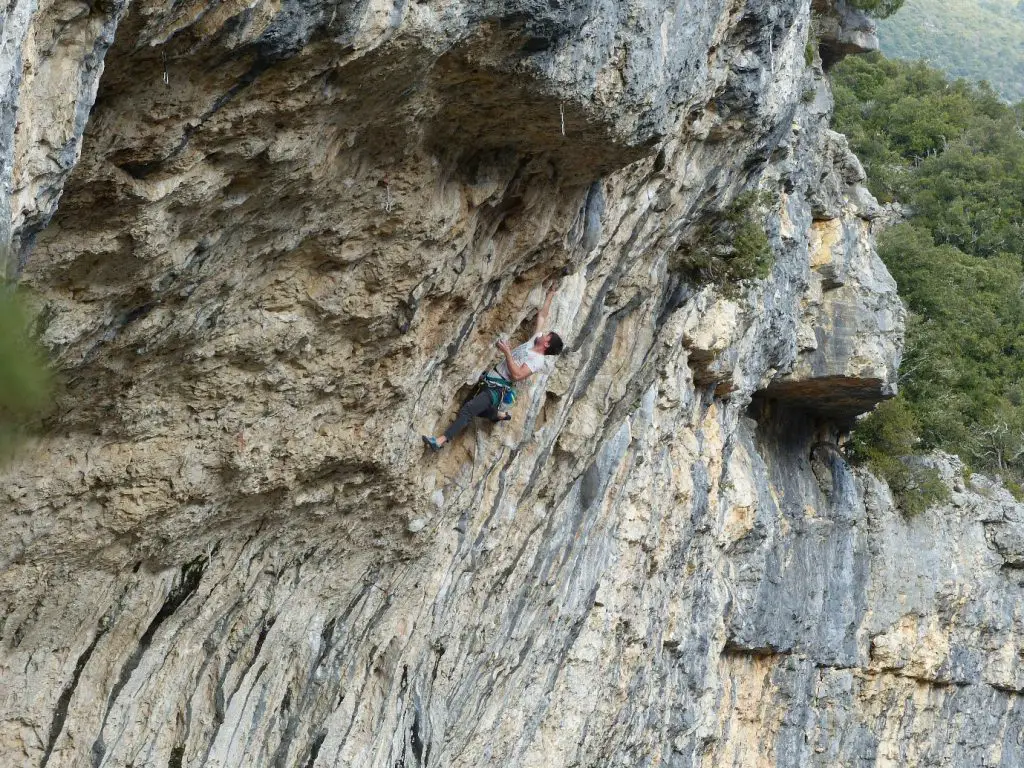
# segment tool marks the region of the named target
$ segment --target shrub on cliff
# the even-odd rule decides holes
[[[848,0],[849,5],[878,18],[885,18],[895,13],[902,7],[904,0]]]
[[[851,438],[851,458],[857,463],[865,466],[887,482],[898,506],[909,516],[917,515],[933,505],[950,500],[950,493],[935,469],[924,466],[914,460],[919,441],[917,421],[909,404],[900,397],[882,403],[870,414],[861,420]]]
[[[680,268],[699,280],[716,282],[723,285],[767,277],[774,262],[774,256],[765,229],[765,218],[773,197],[767,192],[749,191],[740,195],[725,209],[709,217],[697,235],[695,245],[681,254]]]

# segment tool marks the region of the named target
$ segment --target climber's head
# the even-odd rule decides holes
[[[535,345],[536,349],[546,355],[559,355],[563,349],[563,342],[560,336],[555,332],[548,332],[539,336]]]

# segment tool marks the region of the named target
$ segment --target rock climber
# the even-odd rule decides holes
[[[440,437],[423,435],[423,442],[433,450],[438,450],[464,430],[474,417],[484,417],[493,422],[508,421],[511,417],[508,410],[514,404],[517,386],[543,367],[546,355],[560,355],[563,349],[563,342],[559,335],[552,331],[544,332],[552,300],[557,290],[557,285],[553,284],[547,291],[542,305],[537,315],[534,334],[530,340],[512,349],[506,340],[499,340],[496,345],[504,357],[493,368],[483,373],[468,400],[463,403],[455,420]]]

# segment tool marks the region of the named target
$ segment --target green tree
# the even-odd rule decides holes
[[[895,278],[910,311],[906,351],[900,375],[901,397],[911,417],[916,449],[938,448],[960,455],[977,466],[1020,478],[1024,472],[1024,143],[1019,112],[1003,103],[989,86],[947,81],[941,73],[923,64],[891,61],[876,55],[845,60],[833,71],[836,99],[835,124],[864,162],[870,187],[882,199],[906,202],[914,214],[909,221],[885,230],[878,239],[878,252]],[[880,460],[864,447],[880,438],[865,421],[858,455],[871,462]],[[903,451],[889,441],[879,451]]]
[[[877,24],[882,52],[894,59],[927,61],[952,77],[962,77],[975,82],[988,81],[1004,100],[1017,101],[1024,98],[1024,14],[1018,0],[908,0],[902,12]]]

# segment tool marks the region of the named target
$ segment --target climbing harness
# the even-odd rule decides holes
[[[494,372],[489,372],[482,373],[472,396],[474,396],[485,388],[489,392],[492,407],[501,410],[507,410],[515,404],[516,394],[513,383],[505,379]]]

